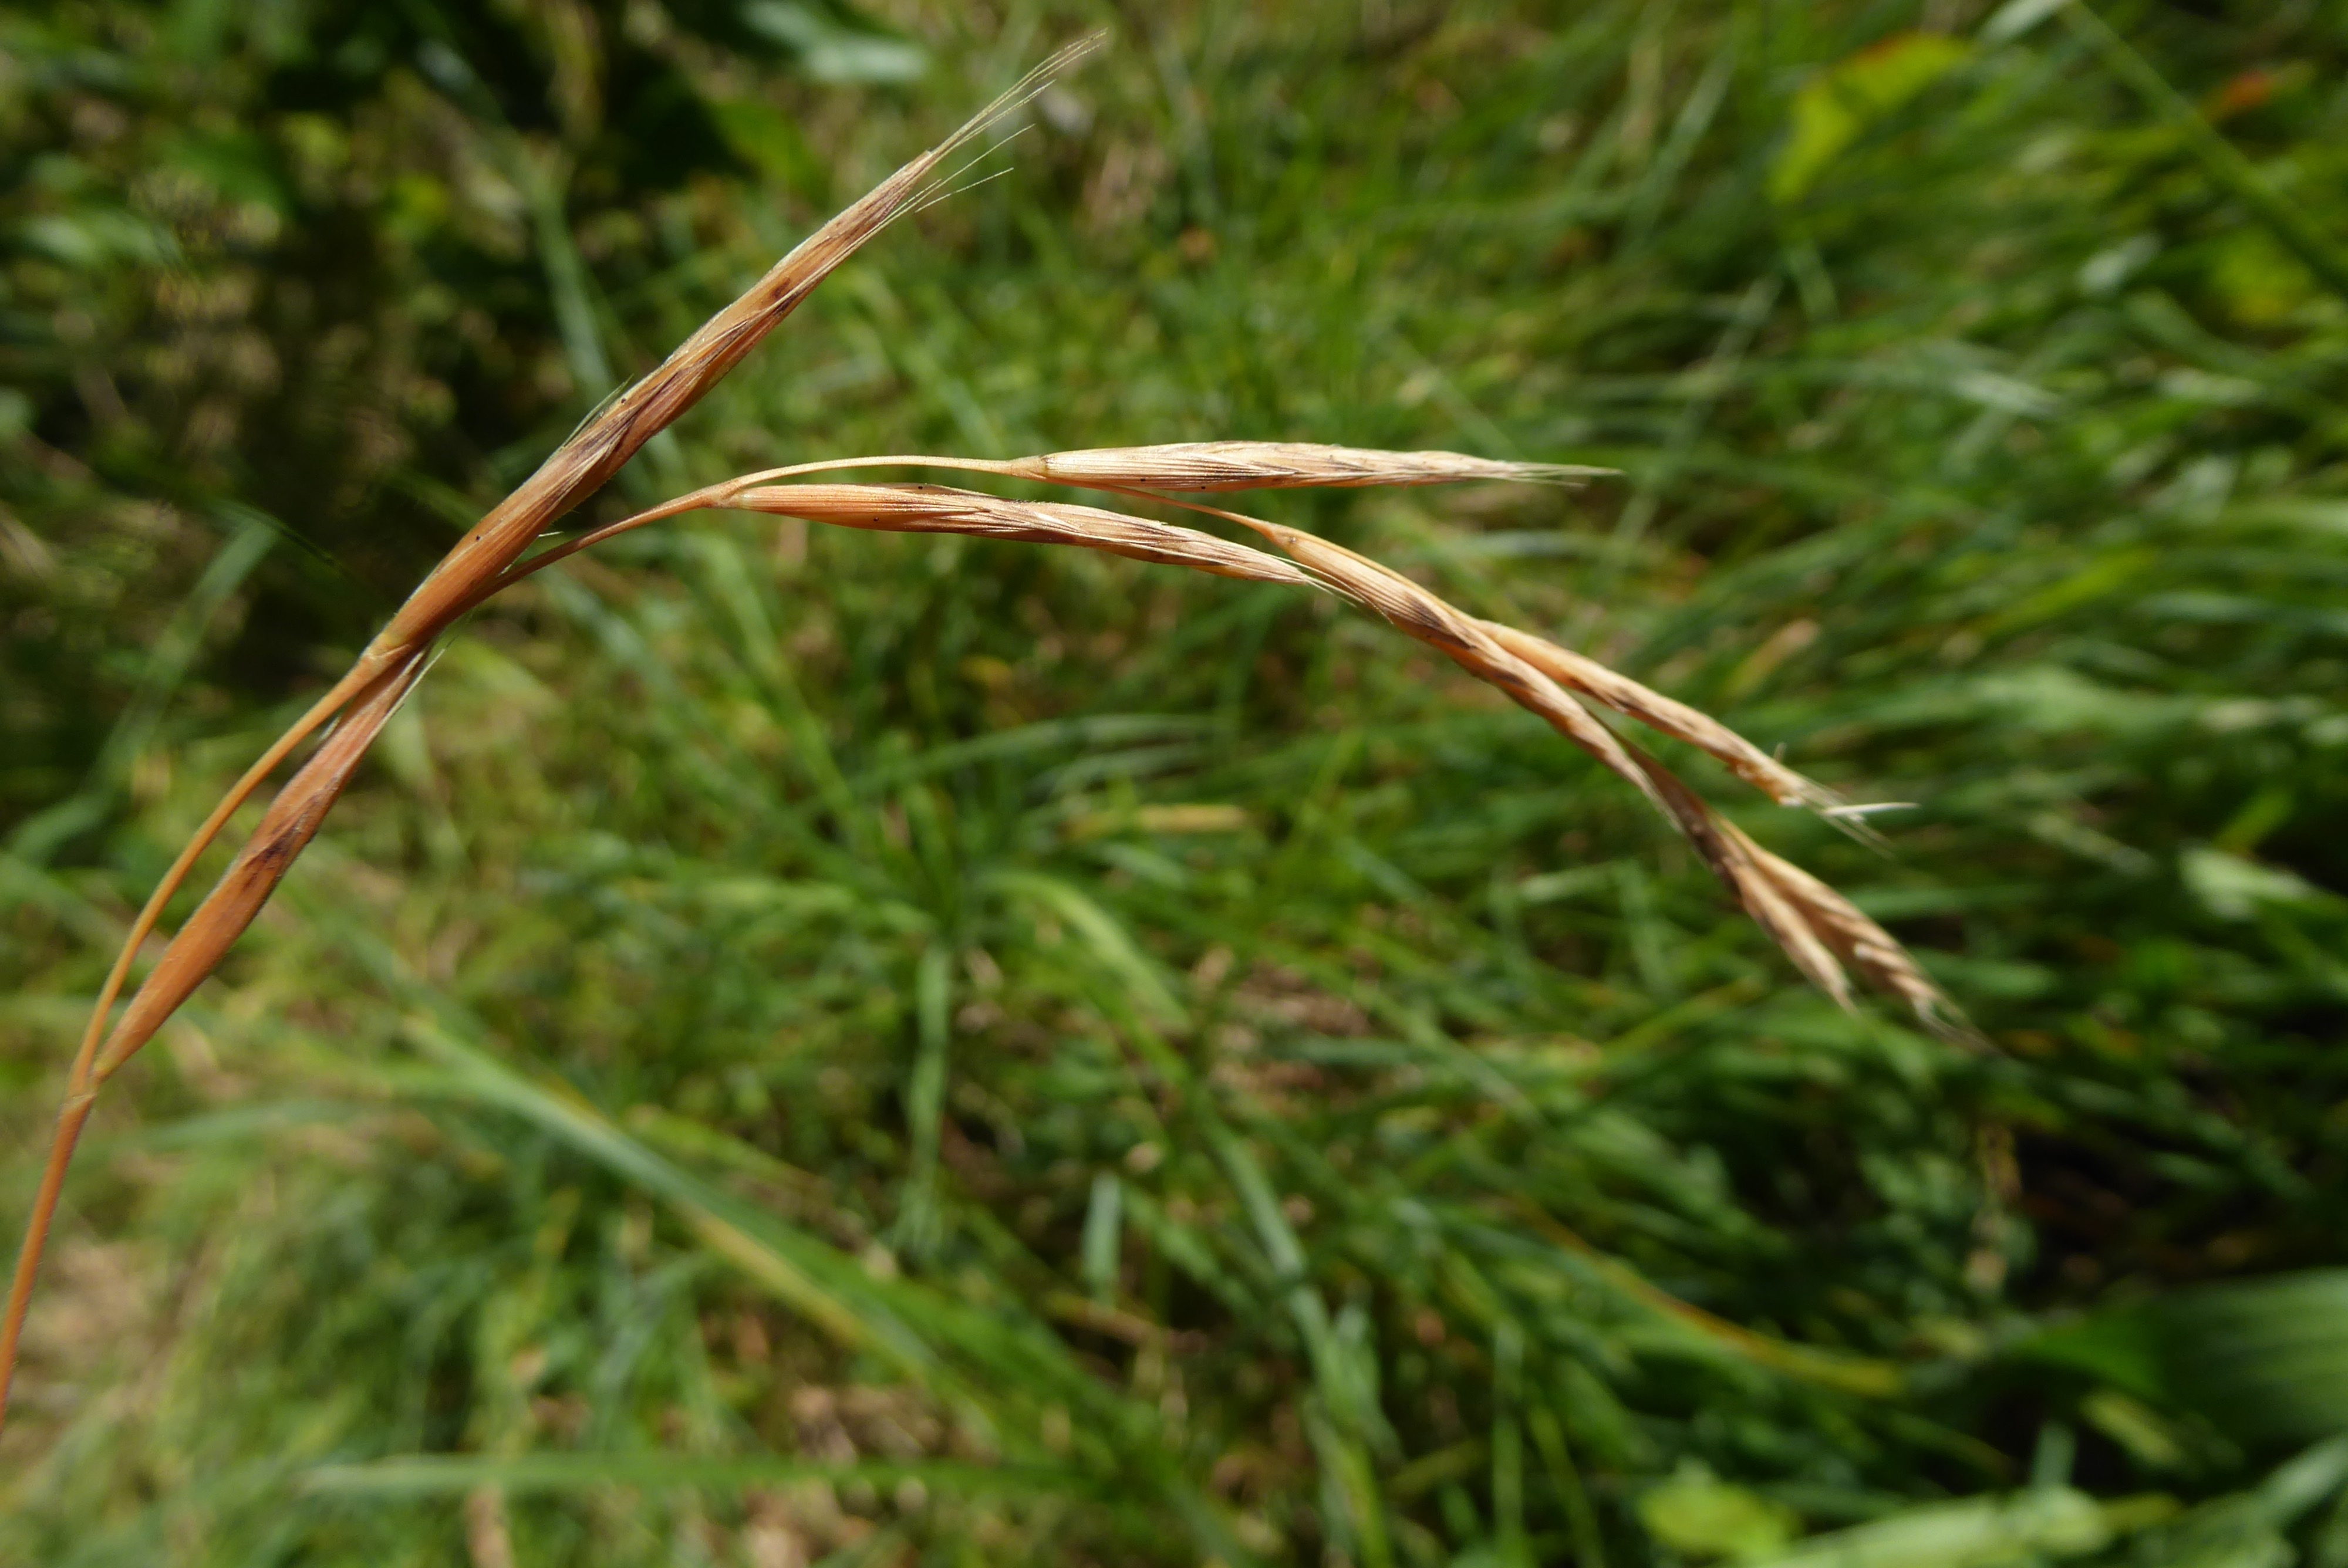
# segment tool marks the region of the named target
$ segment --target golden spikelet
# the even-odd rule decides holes
[[[1443,451],[1398,452],[1299,443],[1229,441],[1074,451],[1027,457],[1004,464],[1000,471],[1012,476],[1085,487],[1198,493],[1295,487],[1414,487],[1479,480],[1574,485],[1612,470],[1561,465],[1502,461]]]
[[[848,485],[758,486],[733,493],[726,504],[735,508],[796,517],[813,521],[878,531],[951,533],[999,539],[1073,545],[1156,563],[1179,565],[1229,578],[1313,587],[1313,579],[1282,559],[1199,531],[1082,506],[1054,503],[1023,503],[941,486],[882,487]]]
[[[1952,1006],[1895,939],[1827,885],[1756,845],[1654,757],[1622,740],[1582,703],[1585,697],[1705,751],[1778,802],[1841,813],[1837,798],[1709,716],[1542,638],[1467,614],[1394,569],[1312,533],[1218,508],[1175,503],[1249,528],[1284,550],[1304,570],[1200,532],[1086,507],[1018,502],[935,486],[776,485],[777,477],[880,466],[949,468],[1031,478],[1086,473],[1085,487],[1147,496],[1127,480],[1192,469],[1159,462],[1159,454],[1192,448],[1126,448],[1094,454],[994,460],[901,456],[797,466],[725,481],[577,538],[511,569],[508,581],[615,534],[699,507],[731,507],[861,528],[931,532],[1074,545],[1232,577],[1323,587],[1373,612],[1504,692],[1639,791],[1676,828],[1805,977],[1845,1007],[1851,1005],[1849,972],[1903,1001],[1935,1033],[1967,1040]],[[1344,472],[1359,472],[1378,457],[1405,473],[1421,454],[1384,454],[1288,444],[1228,443],[1218,451],[1345,454]],[[1264,466],[1297,486],[1320,482],[1299,475],[1341,470],[1287,460]]]
[[[1085,450],[997,460],[898,455],[809,463],[767,470],[725,481],[559,547],[520,569],[527,571],[627,529],[702,507],[737,504],[731,498],[754,487],[811,474],[886,466],[953,469],[1133,495],[1282,488],[1418,486],[1474,481],[1573,482],[1611,470],[1568,466],[1494,461],[1446,452],[1404,452],[1280,442],[1218,442]],[[1558,684],[1704,752],[1780,804],[1808,806],[1849,823],[1849,809],[1838,796],[1783,764],[1715,719],[1591,660],[1530,633],[1492,622],[1477,623],[1501,648]],[[1252,522],[1209,508],[1198,508],[1253,527]]]
[[[1061,50],[936,147],[919,156],[813,233],[647,374],[601,408],[519,487],[479,522],[425,579],[345,675],[247,771],[191,836],[135,920],[100,991],[69,1072],[67,1091],[0,1323],[0,1425],[4,1425],[25,1315],[68,1163],[98,1086],[145,1044],[243,931],[323,822],[376,732],[419,673],[432,642],[457,617],[497,589],[530,542],[610,478],[644,444],[689,409],[839,264],[894,220],[934,195],[945,162],[1099,44],[1097,36]],[[110,1033],[106,1026],[136,957],[199,857],[240,807],[303,741],[347,707],[343,725],[284,787],[228,871],[185,923]]]

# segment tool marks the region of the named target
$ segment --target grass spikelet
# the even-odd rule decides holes
[[[948,487],[811,485],[759,487],[733,494],[726,504],[733,507],[877,531],[953,533],[992,538],[1073,545],[1157,563],[1179,565],[1229,578],[1313,588],[1313,580],[1285,560],[1196,530],[1082,506],[1051,503],[1023,503]]]
[[[1953,1032],[1956,1009],[1895,939],[1826,885],[1756,845],[1654,758],[1623,743],[1564,691],[1540,666],[1548,664],[1581,679],[1584,667],[1640,695],[1631,700],[1652,708],[1657,694],[1539,639],[1469,617],[1399,573],[1337,545],[1284,525],[1215,511],[1279,545],[1330,587],[1445,654],[1535,712],[1637,788],[1676,826],[1806,977],[1846,1008],[1850,1005],[1845,961],[1870,984],[1901,999],[1936,1032]],[[1669,732],[1750,745],[1700,712],[1673,702]],[[1539,663],[1518,653],[1520,648],[1539,656]]]
[[[1496,685],[1651,798],[1660,810],[1670,811],[1621,741],[1576,700],[1539,670],[1509,651],[1482,630],[1482,625],[1401,574],[1349,549],[1292,528],[1223,513],[1272,540],[1334,591],[1390,622],[1406,634],[1439,650],[1473,673]]]
[[[1128,492],[1111,480],[1156,470],[1129,456],[1177,448],[1122,448],[1115,464],[1058,467],[1056,456],[1005,461],[902,456],[805,465],[723,482],[570,541],[512,569],[506,582],[616,534],[700,507],[736,507],[881,531],[948,532],[998,538],[1069,544],[1238,578],[1325,587],[1434,648],[1506,693],[1637,789],[1676,827],[1804,976],[1844,1007],[1852,1005],[1846,964],[1871,986],[1902,999],[1935,1032],[1952,1033],[1953,1008],[1894,938],[1822,882],[1761,848],[1653,756],[1626,743],[1578,700],[1585,696],[1702,748],[1781,803],[1835,810],[1838,799],[1708,716],[1541,638],[1466,614],[1391,568],[1305,531],[1206,507],[1191,508],[1234,522],[1273,542],[1306,569],[1302,574],[1272,558],[1196,531],[1086,507],[1014,501],[932,486],[769,485],[777,475],[886,464],[951,468],[1034,477],[1082,471],[1093,477],[1055,481]],[[1336,450],[1231,442],[1236,449]]]
[[[1399,452],[1292,443],[1236,441],[1099,449],[1038,455],[1006,461],[900,455],[811,463],[766,470],[713,486],[550,550],[529,564],[529,570],[634,527],[704,506],[739,504],[728,499],[757,485],[809,474],[884,466],[946,468],[1136,496],[1272,488],[1409,487],[1483,480],[1575,483],[1612,471],[1567,465],[1502,462],[1445,452]],[[1778,804],[1816,809],[1862,837],[1871,836],[1841,797],[1799,774],[1713,717],[1545,639],[1491,621],[1476,624],[1507,651],[1556,683],[1708,753]]]
[[[1939,1037],[1981,1050],[1988,1046],[1945,994],[1930,980],[1903,946],[1836,889],[1798,866],[1756,846],[1754,852],[1767,874],[1805,912],[1810,925],[1840,958],[1877,989],[1903,1000],[1925,1027]]]
[[[1457,455],[1391,453],[1293,444],[1235,442],[1054,454],[1008,460],[894,456],[806,464],[759,472],[711,486],[562,544],[510,569],[497,587],[616,534],[699,507],[740,507],[870,529],[943,532],[1071,544],[1237,577],[1320,585],[1369,610],[1498,688],[1638,790],[1687,840],[1805,978],[1846,1007],[1852,1005],[1846,964],[1872,987],[1903,1000],[1935,1033],[1960,1035],[1955,1009],[1897,941],[1824,883],[1762,849],[1651,754],[1628,744],[1583,704],[1586,698],[1703,750],[1781,804],[1807,806],[1864,837],[1864,825],[1831,793],[1777,761],[1715,718],[1543,638],[1468,615],[1390,568],[1305,531],[1192,502],[1172,503],[1246,528],[1282,548],[1311,575],[1269,576],[1273,559],[1196,532],[1090,507],[1014,502],[947,487],[771,484],[779,477],[870,466],[922,466],[985,473],[1163,499],[1147,483],[1200,490],[1202,475],[1256,487],[1416,483],[1493,476]],[[1389,480],[1362,477],[1381,471],[1406,477]],[[1192,457],[1209,452],[1221,469]]]
[[[1004,465],[1001,471],[1018,477],[1086,487],[1200,493],[1297,487],[1410,487],[1481,481],[1575,485],[1613,470],[1566,465],[1502,461],[1445,451],[1398,452],[1300,443],[1230,441],[1073,451],[1026,457]]]
[[[1844,809],[1838,796],[1790,768],[1712,716],[1654,691],[1588,657],[1532,634],[1493,621],[1478,623],[1509,651],[1560,683],[1659,732],[1704,751],[1779,804],[1806,806],[1830,814]]]
[[[645,375],[600,409],[448,552],[364,651],[351,670],[266,752],[218,804],[180,853],[134,921],[97,999],[68,1078],[67,1092],[11,1285],[7,1312],[0,1323],[0,1426],[5,1426],[7,1399],[30,1293],[69,1162],[98,1086],[140,1049],[225,954],[320,826],[366,749],[419,673],[432,642],[456,618],[494,591],[531,540],[612,477],[645,443],[688,410],[845,260],[893,220],[937,192],[945,162],[1097,46],[1097,35],[1060,50],[938,145],[917,157],[816,231]],[[269,774],[322,724],[346,707],[352,709],[335,736],[286,784],[227,873],[190,917],[110,1033],[106,1026],[137,955],[202,852]]]

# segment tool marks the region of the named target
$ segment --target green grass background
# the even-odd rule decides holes
[[[130,913],[205,808],[480,511],[777,253],[1066,37],[1107,25],[1108,49],[1040,104],[997,179],[905,222],[842,272],[582,519],[754,466],[872,451],[976,454],[1218,436],[1306,439],[1616,466],[1593,487],[1272,496],[1260,509],[1398,563],[1474,611],[1549,631],[1711,711],[1853,797],[1906,801],[1879,855],[1674,757],[1757,837],[1838,883],[1910,943],[1998,1048],[1976,1056],[1813,996],[1620,783],[1420,649],[1323,600],[1042,548],[687,518],[539,577],[469,621],[230,965],[110,1091],[75,1171],[0,1460],[0,1558],[28,1563],[1321,1563],[2348,1564],[2348,11],[2332,4],[1720,4],[872,5],[718,0],[71,0],[0,7],[0,1215],[22,1214],[80,1017]]]

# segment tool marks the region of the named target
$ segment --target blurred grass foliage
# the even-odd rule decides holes
[[[73,1],[0,7],[0,974],[9,1213],[20,1213],[80,1012],[130,911],[206,804],[438,554],[618,378],[649,364],[805,229],[1076,29],[1110,21],[1111,51],[1042,102],[1005,178],[927,212],[851,265],[616,487],[634,498],[808,456],[1272,436],[1619,465],[1591,491],[1285,495],[1264,508],[1419,571],[1468,608],[1557,631],[1727,719],[1857,797],[1902,799],[1890,858],[1718,789],[1751,831],[1837,881],[1913,944],[2003,1049],[1974,1058],[1812,997],[1631,797],[1525,716],[1328,602],[1046,550],[700,518],[628,538],[508,596],[468,624],[272,911],[103,1110],[75,1180],[6,1440],[0,1554],[37,1563],[1654,1563],[2348,1564],[2348,1291],[2343,1293],[2348,989],[2348,310],[2324,270],[2348,235],[2348,13],[2336,3],[2063,5],[1709,0],[960,7],[716,0]]]

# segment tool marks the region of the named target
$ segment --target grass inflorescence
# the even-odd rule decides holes
[[[90,1107],[14,1392],[0,1554],[36,1562],[1564,1561],[2333,1561],[2340,1534],[2337,1034],[2339,429],[2348,339],[2331,284],[2339,46],[2309,21],[2183,10],[1622,6],[1173,14],[1030,106],[1014,176],[933,206],[809,294],[794,281],[698,340],[696,326],[959,113],[949,78],[842,87],[913,46],[844,20],[767,43],[687,6],[469,13],[141,33],[125,5],[13,36],[42,173],[17,190],[10,298],[37,303],[78,254],[72,333],[10,340],[32,421],[0,454],[5,650],[11,1213],[32,1209],[57,1101],[151,1043]],[[243,859],[201,948],[123,939],[204,811],[360,660],[277,808],[228,813]],[[1044,37],[973,15],[924,18],[932,56],[1008,82]],[[108,961],[129,950],[153,989],[69,1066]],[[608,398],[597,364],[643,367],[673,392]],[[1890,993],[1847,1012],[1786,966]],[[1976,1032],[1940,1038],[1910,1008],[1944,992]],[[949,159],[908,187],[910,209],[971,179]],[[365,109],[321,111],[321,61]],[[208,929],[183,894],[156,928]]]

